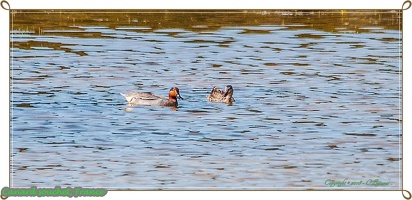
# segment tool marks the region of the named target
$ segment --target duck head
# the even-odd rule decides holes
[[[176,87],[172,87],[169,92],[169,100],[173,100],[176,101],[177,99],[178,98],[182,100],[184,99],[180,96],[179,89]]]
[[[233,92],[233,87],[231,85],[227,85],[225,88],[225,91],[223,96],[225,97],[229,96],[229,98],[231,98],[233,94],[234,90]]]

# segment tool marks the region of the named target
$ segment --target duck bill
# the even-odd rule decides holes
[[[183,100],[184,100],[178,92],[177,97],[178,99]]]

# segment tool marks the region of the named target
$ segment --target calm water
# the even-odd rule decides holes
[[[11,187],[49,187],[60,186],[103,187],[109,189],[299,189],[339,189],[324,184],[326,180],[368,181],[375,178],[390,185],[377,187],[365,184],[354,186],[346,185],[352,189],[400,189],[401,143],[401,74],[400,55],[401,31],[378,26],[359,25],[357,32],[341,26],[329,31],[313,29],[305,23],[246,25],[227,25],[211,30],[208,21],[185,28],[151,28],[132,18],[128,27],[109,20],[110,26],[99,26],[106,18],[91,18],[95,25],[74,24],[63,29],[44,28],[40,34],[36,31],[13,30],[11,34]],[[165,97],[172,86],[177,86],[185,100],[181,101],[177,110],[159,107],[129,107],[119,93],[131,90],[149,91]],[[236,102],[231,106],[221,103],[207,103],[206,98],[213,86],[223,87],[228,84],[233,85]]]

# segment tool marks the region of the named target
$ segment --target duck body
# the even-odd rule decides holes
[[[213,88],[208,97],[207,96],[208,101],[213,102],[220,102],[229,103],[227,104],[234,102],[235,100],[233,97],[233,88],[231,85],[227,85],[225,88],[225,90],[223,91],[216,87],[213,87]]]
[[[180,95],[178,87],[174,87],[170,89],[169,94],[169,98],[165,98],[154,94],[150,92],[142,92],[130,91],[129,93],[125,94],[119,93],[125,98],[129,105],[134,106],[158,106],[177,107],[178,103],[177,98],[182,99],[183,101],[183,99]]]

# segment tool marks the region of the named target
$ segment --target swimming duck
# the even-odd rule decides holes
[[[220,88],[214,87],[213,88],[209,96],[208,97],[208,101],[214,102],[218,102],[231,103],[235,101],[236,100],[232,97],[234,91],[232,86],[231,85],[227,85],[224,92],[219,89]]]
[[[150,92],[138,92],[132,91],[126,94],[119,93],[126,99],[129,104],[129,105],[134,106],[140,105],[149,106],[151,105],[156,106],[160,106],[177,107],[178,103],[177,98],[178,98],[182,100],[184,99],[180,96],[179,89],[176,87],[172,87],[169,92],[169,94],[168,98],[164,98],[153,94]]]

